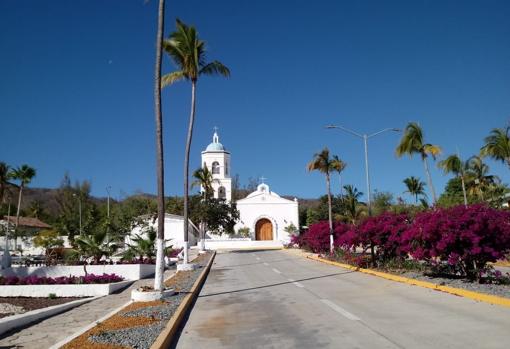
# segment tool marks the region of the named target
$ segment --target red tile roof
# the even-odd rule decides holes
[[[51,228],[51,226],[47,224],[36,218],[30,217],[21,217],[20,215],[19,220],[19,226],[35,228]],[[16,222],[16,217],[14,216],[4,216],[3,219],[7,219],[11,224],[15,224]]]

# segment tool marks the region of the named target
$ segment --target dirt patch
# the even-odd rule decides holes
[[[13,305],[18,307],[22,307],[26,312],[38,309],[40,309],[52,306],[66,303],[80,299],[84,298],[72,297],[65,297],[50,299],[52,298],[26,297],[0,297],[0,303],[5,303]],[[13,313],[0,313],[0,319],[8,316],[13,315]]]

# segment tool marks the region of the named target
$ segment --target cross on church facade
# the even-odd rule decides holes
[[[263,177],[260,177],[259,181],[260,180],[262,184],[265,184],[265,180],[269,179],[268,178],[261,176]]]

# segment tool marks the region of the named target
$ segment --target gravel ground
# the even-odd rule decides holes
[[[398,275],[419,280],[430,282],[436,284],[454,287],[497,296],[510,298],[510,285],[484,284],[480,284],[476,282],[469,282],[468,280],[448,278],[427,276],[417,272],[406,272]]]
[[[119,314],[120,316],[133,318],[142,317],[160,320],[159,322],[148,325],[114,330],[104,331],[88,338],[90,341],[102,344],[109,344],[122,346],[135,349],[149,349],[168,322],[181,302],[196,280],[211,257],[209,253],[208,255],[198,257],[196,262],[200,267],[191,272],[177,273],[171,280],[172,287],[178,292],[174,295],[167,298],[162,305],[150,306],[124,312]]]

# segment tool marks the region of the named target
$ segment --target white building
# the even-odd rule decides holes
[[[182,247],[184,243],[184,218],[181,216],[165,213],[164,234],[165,246]],[[192,246],[196,244],[198,235],[198,228],[189,219],[188,236],[189,245]],[[131,243],[131,237],[138,235],[144,236],[143,227],[135,227],[128,236],[126,236],[125,242],[129,244]],[[157,231],[158,219],[153,219],[148,216],[145,219],[146,223]]]
[[[299,227],[298,203],[297,199],[291,200],[286,199],[271,191],[267,184],[261,183],[256,190],[245,198],[237,201],[237,208],[240,213],[240,219],[235,228],[236,232],[243,228],[249,228],[248,237],[242,238],[238,237],[220,236],[208,233],[206,237],[206,249],[263,246],[279,246],[290,241],[290,235],[285,229],[290,226]],[[214,131],[213,140],[202,153],[202,165],[212,172],[214,180],[213,186],[215,198],[224,198],[231,202],[232,192],[231,173],[230,169],[231,155],[219,141],[218,133]]]

